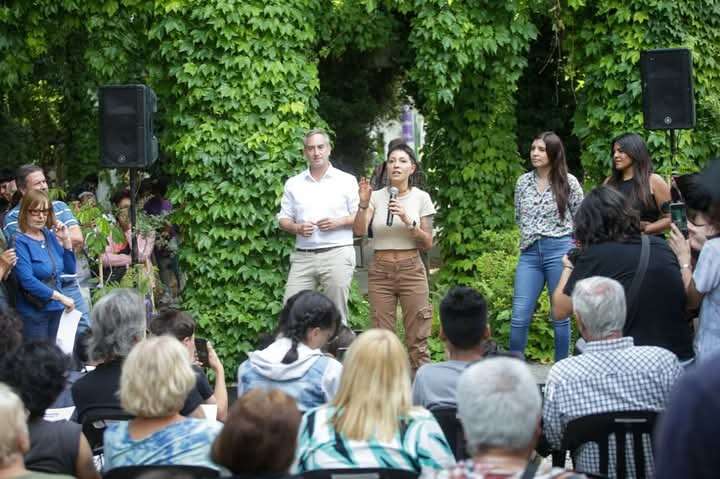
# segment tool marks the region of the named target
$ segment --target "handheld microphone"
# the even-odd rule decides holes
[[[399,192],[398,188],[397,188],[393,186],[388,189],[389,195],[389,200],[397,199]],[[393,215],[389,209],[388,207],[387,219],[386,220],[386,224],[388,227],[392,226],[393,222]]]

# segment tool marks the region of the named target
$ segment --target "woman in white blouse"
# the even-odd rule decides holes
[[[532,144],[529,156],[534,170],[519,176],[515,190],[515,218],[520,231],[520,246],[521,252],[515,276],[510,339],[510,351],[523,354],[527,344],[529,328],[539,295],[546,284],[550,297],[560,277],[563,267],[562,258],[572,247],[573,217],[583,198],[583,192],[576,178],[568,173],[563,142],[554,132],[544,132],[537,136]],[[555,361],[562,359],[568,356],[570,334],[569,318],[553,318],[555,341]]]
[[[395,330],[397,302],[402,308],[406,342],[413,371],[429,361],[427,338],[431,332],[432,308],[429,301],[429,290],[426,270],[418,252],[429,250],[433,244],[432,221],[435,210],[429,194],[418,187],[421,181],[422,174],[413,149],[399,139],[390,143],[388,156],[379,173],[379,181],[387,187],[372,192],[369,180],[361,178],[359,185],[359,204],[353,227],[354,234],[360,236],[367,234],[368,226],[372,225],[374,256],[368,271],[368,287],[370,308],[374,327]],[[395,193],[396,198],[391,198],[391,192]]]

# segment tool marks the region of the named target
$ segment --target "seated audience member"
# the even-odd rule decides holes
[[[331,468],[375,468],[379,467],[409,470],[417,473],[428,474],[456,463],[442,431],[432,414],[423,408],[412,406],[409,358],[400,340],[389,330],[371,329],[358,336],[347,352],[338,392],[330,404],[309,410],[303,417],[299,431],[294,473]]]
[[[26,420],[26,412],[23,404],[19,397],[5,384],[0,383],[0,422],[2,426],[0,430],[0,477],[5,478],[28,479],[68,479],[72,477],[67,475],[48,474],[30,471],[26,468],[23,457],[30,448],[30,440]]]
[[[211,458],[215,463],[228,469],[237,477],[248,478],[254,477],[279,478],[289,476],[288,471],[294,458],[298,428],[301,419],[301,415],[293,398],[280,390],[270,390],[254,389],[241,397],[233,404],[226,423],[212,446]]]
[[[711,206],[707,212],[697,212],[687,223],[690,237],[686,240],[676,226],[672,225],[669,243],[679,261],[684,285],[688,296],[689,308],[701,306],[694,344],[697,361],[704,360],[720,350],[720,204]],[[693,267],[691,255],[692,250],[700,250],[697,262]]]
[[[0,360],[15,351],[22,343],[22,336],[23,324],[19,317],[10,309],[0,310]]]
[[[25,454],[25,464],[28,469],[42,472],[67,474],[83,479],[97,479],[99,475],[94,467],[91,450],[79,424],[63,420],[51,422],[44,420],[44,413],[63,389],[69,361],[58,347],[52,344],[41,342],[33,342],[22,345],[0,363],[0,380],[14,389],[20,395],[29,414],[28,425],[30,440],[30,449]]]
[[[471,459],[441,471],[437,478],[462,479],[541,477],[546,478],[569,477],[562,469],[541,470],[530,462],[540,433],[541,397],[533,376],[528,367],[518,359],[507,357],[492,357],[471,365],[461,374],[457,387],[458,416],[463,426]]]
[[[664,348],[649,346],[635,346],[632,337],[623,337],[626,312],[625,294],[622,285],[613,279],[602,277],[593,277],[576,282],[572,298],[578,330],[587,343],[584,353],[558,362],[550,370],[546,383],[543,415],[545,436],[552,447],[559,449],[567,424],[574,419],[595,414],[620,411],[662,411],[672,388],[682,371],[676,356]],[[599,454],[596,444],[589,444],[581,447],[577,455],[575,465],[578,470],[599,473]],[[645,440],[647,470],[646,477],[653,477],[653,466],[649,438]],[[611,449],[609,460],[609,471],[614,470],[615,458]],[[629,477],[634,477],[634,461],[628,461]],[[632,447],[628,446],[626,450],[631,453]]]
[[[133,420],[117,422],[108,426],[104,436],[104,471],[118,467],[138,465],[190,465],[219,469],[209,456],[212,443],[220,430],[220,423],[181,416],[180,411],[187,396],[194,386],[196,380],[187,351],[174,337],[160,336],[143,340],[134,347],[123,364],[120,391],[120,400],[124,410],[135,416]]]
[[[88,354],[90,361],[96,365],[95,369],[76,381],[72,387],[72,396],[76,409],[76,416],[82,421],[85,412],[91,408],[97,408],[113,410],[121,408],[117,392],[119,388],[122,363],[134,345],[145,337],[146,327],[145,305],[142,298],[136,291],[129,289],[115,289],[100,299],[94,306],[92,312],[91,333],[88,346]]]
[[[131,251],[132,235],[129,213],[130,205],[130,191],[122,190],[114,195],[112,199],[113,204],[117,210],[116,215],[117,223],[124,235],[124,241],[116,244],[111,234],[108,238],[108,244],[101,258],[104,268],[104,275],[108,281],[115,282],[120,281],[127,271],[128,267],[133,263]],[[137,233],[138,254],[137,259],[138,264],[149,263],[153,251],[155,235],[153,231],[148,237]]]
[[[438,363],[422,365],[417,372],[413,386],[413,404],[431,409],[438,407],[456,407],[456,383],[460,375],[469,364],[486,356],[493,345],[487,341],[490,335],[489,326],[487,322],[487,305],[482,295],[471,287],[453,287],[443,299],[440,305],[441,337],[444,341],[449,360]]]
[[[298,408],[302,411],[327,403],[336,393],[342,369],[342,365],[336,360],[325,355],[321,349],[335,334],[340,323],[340,315],[334,303],[321,293],[307,290],[298,293],[289,299],[286,305],[287,313],[281,313],[280,336],[269,346],[263,350],[250,353],[248,359],[239,366],[238,373],[238,397],[254,388],[274,388],[283,390],[297,401]]]
[[[665,411],[656,429],[655,460],[656,479],[675,479],[679,478],[716,479],[720,470],[720,456],[717,452],[717,432],[720,428],[720,402],[717,395],[720,390],[720,354],[714,354],[683,375],[673,389]]]
[[[193,369],[197,378],[196,385],[189,395],[183,408],[183,412],[189,412],[193,414],[203,404],[217,404],[217,420],[223,421],[227,415],[228,401],[224,368],[211,344],[207,342],[209,365],[216,374],[215,389],[211,387],[207,377],[200,366],[193,364]],[[186,348],[192,362],[196,362],[195,334],[196,322],[187,312],[176,310],[167,310],[162,312],[150,322],[150,331],[154,336],[171,335],[180,341]]]
[[[575,237],[579,245],[580,253],[573,264],[566,255],[563,259],[564,268],[557,286],[553,294],[553,310],[555,317],[567,317],[573,310],[571,296],[576,283],[580,280],[593,276],[602,276],[612,278],[620,282],[628,295],[637,270],[641,253],[640,219],[636,211],[628,208],[625,197],[613,188],[602,185],[590,192],[585,198],[575,216]],[[686,297],[679,265],[676,257],[663,238],[649,235],[650,249],[648,266],[637,295],[636,302],[632,305],[632,298],[628,298],[628,315],[634,311],[633,317],[627,319],[623,336],[632,336],[636,345],[660,346],[674,352],[682,363],[688,364],[693,360],[692,335],[690,325],[685,318]]]

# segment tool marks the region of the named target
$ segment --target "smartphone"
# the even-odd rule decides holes
[[[195,345],[197,357],[202,366],[206,368],[209,367],[209,357],[207,343],[207,339],[196,337],[195,340]]]
[[[670,204],[670,208],[671,220],[687,239],[688,236],[687,215],[685,203],[681,202],[675,202]]]

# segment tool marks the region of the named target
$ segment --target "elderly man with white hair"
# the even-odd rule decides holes
[[[565,470],[538,471],[537,463],[530,461],[540,433],[541,397],[534,378],[528,367],[519,359],[507,357],[495,357],[482,360],[468,367],[460,376],[457,389],[458,416],[463,424],[468,450],[473,458],[441,471],[437,479],[466,479],[540,477],[547,478],[570,477]]]
[[[624,289],[620,283],[610,278],[595,276],[579,281],[572,292],[572,302],[579,331],[588,344],[583,354],[559,361],[551,368],[546,382],[543,412],[543,432],[552,447],[559,449],[568,422],[581,417],[609,412],[628,411],[660,411],[664,409],[671,390],[682,371],[676,356],[669,350],[653,346],[634,346],[633,337],[623,337],[622,333],[626,318],[626,303]],[[578,452],[575,464],[576,470],[597,473],[599,469],[599,452],[596,444],[585,444]],[[647,478],[654,476],[650,438],[645,437],[644,444],[646,455]],[[609,470],[614,471],[615,464],[614,449],[610,449]],[[634,461],[628,461],[629,477],[635,477]]]
[[[30,442],[28,429],[26,421],[26,412],[22,400],[6,385],[0,382],[0,423],[3,427],[0,427],[0,478],[34,479],[70,479],[71,476],[33,472],[26,469],[23,456],[30,450]]]

